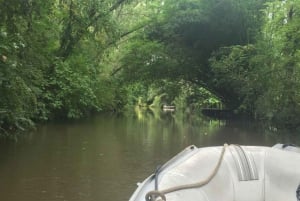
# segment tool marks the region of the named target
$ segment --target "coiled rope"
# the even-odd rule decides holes
[[[204,180],[196,183],[190,184],[186,184],[177,186],[162,190],[158,190],[150,191],[147,193],[145,197],[146,201],[155,201],[157,197],[160,197],[160,200],[165,201],[166,201],[166,197],[165,195],[172,192],[188,189],[197,188],[201,187],[209,183],[214,177],[217,173],[220,167],[223,160],[227,145],[228,144],[224,144],[224,145],[217,163],[211,174]]]

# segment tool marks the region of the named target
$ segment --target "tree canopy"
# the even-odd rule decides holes
[[[23,130],[37,122],[55,119],[80,118],[96,112],[105,111],[121,111],[127,106],[138,104],[155,105],[154,102],[173,104],[183,107],[191,106],[196,110],[219,103],[237,113],[244,113],[251,117],[272,122],[279,126],[293,128],[299,126],[300,102],[299,50],[300,44],[300,0],[142,0],[54,0],[44,1],[40,0],[6,1],[1,0],[0,8],[0,133],[6,133],[18,129]]]

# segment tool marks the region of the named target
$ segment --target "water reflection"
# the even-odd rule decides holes
[[[231,143],[258,145],[272,145],[278,142],[298,143],[299,139],[290,135],[266,134],[256,125],[247,121],[238,122],[211,120],[193,114],[176,112],[166,113],[154,110],[150,111],[136,109],[136,111],[125,116],[102,115],[83,121],[70,123],[50,124],[41,127],[26,139],[21,140],[17,143],[2,143],[0,147],[0,192],[1,200],[12,201],[94,201],[98,200],[115,201],[127,200],[136,187],[136,182],[140,181],[152,172],[157,165],[164,162],[190,144],[201,146],[221,145],[226,142]]]

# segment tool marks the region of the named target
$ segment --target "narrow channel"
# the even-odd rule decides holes
[[[163,163],[187,146],[193,144],[199,147],[221,145],[225,142],[252,145],[264,145],[271,146],[279,142],[287,143],[292,142],[300,142],[291,135],[282,135],[263,130],[255,124],[248,121],[224,121],[207,119],[200,116],[189,116],[172,113],[164,113],[158,116],[151,114],[145,113],[141,115],[118,116],[114,115],[100,115],[87,120],[76,122],[54,123],[38,127],[38,129],[15,142],[8,141],[0,143],[0,188],[1,200],[10,201],[121,201],[128,200],[136,187],[136,183],[141,181],[155,170],[156,166]]]

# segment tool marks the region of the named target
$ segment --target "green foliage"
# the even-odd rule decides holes
[[[56,65],[55,72],[55,77],[50,78],[49,88],[56,88],[47,96],[50,106],[50,111],[58,111],[63,110],[60,115],[64,116],[65,115],[70,118],[77,118],[82,117],[83,113],[82,109],[86,107],[87,110],[91,108],[100,109],[96,106],[95,101],[96,97],[90,87],[91,83],[89,77],[84,73],[72,70],[74,67],[78,68],[79,64],[74,61],[70,61],[68,62],[61,62]]]
[[[40,110],[42,106],[39,102],[39,97],[44,83],[42,69],[48,64],[46,58],[36,54],[36,51],[45,44],[41,44],[39,35],[32,35],[30,31],[35,28],[35,24],[30,21],[37,14],[28,10],[32,5],[26,4],[29,2],[13,2],[2,2],[1,11],[0,34],[0,86],[0,92],[1,96],[0,103],[0,127],[2,131],[18,129],[24,130],[25,128],[33,126],[32,119],[36,119],[40,118]],[[38,6],[39,2],[35,5]]]
[[[167,79],[171,79],[175,81],[182,80],[188,81],[204,87],[221,98],[230,96],[227,92],[215,85],[212,70],[208,64],[208,60],[213,52],[224,46],[238,44],[245,44],[254,41],[255,36],[257,29],[261,22],[259,17],[261,16],[259,9],[263,7],[264,1],[241,1],[233,0],[217,1],[205,0],[201,1],[189,0],[184,0],[176,1],[166,0],[161,7],[161,12],[154,22],[145,28],[144,34],[139,36],[125,45],[123,54],[121,62],[123,64],[122,71],[122,75],[125,80],[135,81],[140,80],[153,82],[153,80]]]
[[[160,108],[164,105],[175,105],[177,110],[185,110],[190,107],[194,110],[199,110],[204,107],[217,107],[221,104],[219,98],[214,95],[210,92],[204,88],[192,83],[181,80],[177,82],[169,80],[160,80],[148,85],[140,83],[142,82],[137,82],[129,85],[126,87],[127,91],[127,100],[128,107],[132,108],[132,106],[148,107],[155,108]]]
[[[114,82],[106,75],[101,73],[102,63],[105,51],[111,43],[119,39],[118,30],[112,13],[129,1],[97,1],[93,0],[87,1],[76,0],[56,1],[44,1],[40,0],[32,1],[13,1],[0,1],[0,128],[0,132],[8,133],[12,130],[23,129],[33,125],[33,121],[46,120],[56,118],[78,118],[95,111],[112,110],[118,110],[123,106],[124,94],[118,82]]]
[[[251,59],[256,53],[256,48],[252,45],[241,46],[237,45],[237,46],[222,48],[213,55],[210,59],[210,64],[214,77],[213,81],[214,87],[221,91],[222,91],[223,97],[222,96],[223,101],[229,108],[236,109],[252,114],[254,112],[251,103],[256,99],[259,92],[257,91],[259,87],[256,83],[257,75],[257,70],[256,66],[251,64]]]
[[[203,108],[218,108],[221,103],[219,98],[206,89],[195,84],[188,82],[181,81],[178,95],[175,97],[173,102],[177,109],[185,110],[186,108],[190,108],[194,111],[199,111]]]
[[[260,40],[257,47],[261,48],[261,53],[263,60],[254,61],[263,65],[264,71],[261,76],[268,77],[268,81],[265,81],[265,89],[263,95],[258,100],[257,106],[261,116],[266,117],[281,126],[288,127],[298,127],[300,120],[299,116],[300,108],[299,102],[300,100],[299,92],[300,86],[300,82],[299,78],[300,74],[299,62],[300,40],[299,32],[300,28],[300,0],[291,0],[293,1],[273,2],[269,3],[267,9],[265,9],[265,22],[262,31],[261,42]]]
[[[170,76],[171,73],[173,73],[172,69],[174,65],[172,60],[168,56],[165,51],[165,49],[162,44],[154,41],[136,40],[128,45],[126,48],[127,52],[124,52],[122,57],[121,62],[124,66],[122,66],[122,75],[126,80],[130,81],[134,81],[153,82],[154,79],[162,79]]]
[[[9,130],[22,129],[32,126],[33,122],[58,118],[79,118],[95,112],[107,110],[113,111],[120,110],[126,105],[150,105],[175,104],[179,107],[191,106],[197,109],[219,105],[221,100],[227,107],[287,126],[294,127],[300,122],[299,114],[300,110],[300,65],[300,26],[300,0],[278,1],[237,0],[163,0],[102,0],[62,0],[58,1],[28,0],[0,1],[0,131],[5,133]]]
[[[222,49],[211,58],[211,65],[213,68],[216,86],[219,88],[223,86],[229,91],[230,96],[235,97],[240,110],[245,111],[259,118],[271,121],[280,127],[294,128],[298,126],[300,121],[299,114],[300,110],[299,99],[300,97],[298,92],[300,88],[299,50],[300,46],[299,30],[300,30],[299,0],[292,1],[277,1],[268,3],[266,9],[264,9],[265,16],[263,25],[261,29],[261,34],[257,37],[257,41],[254,45],[242,46],[235,46],[228,48]]]

